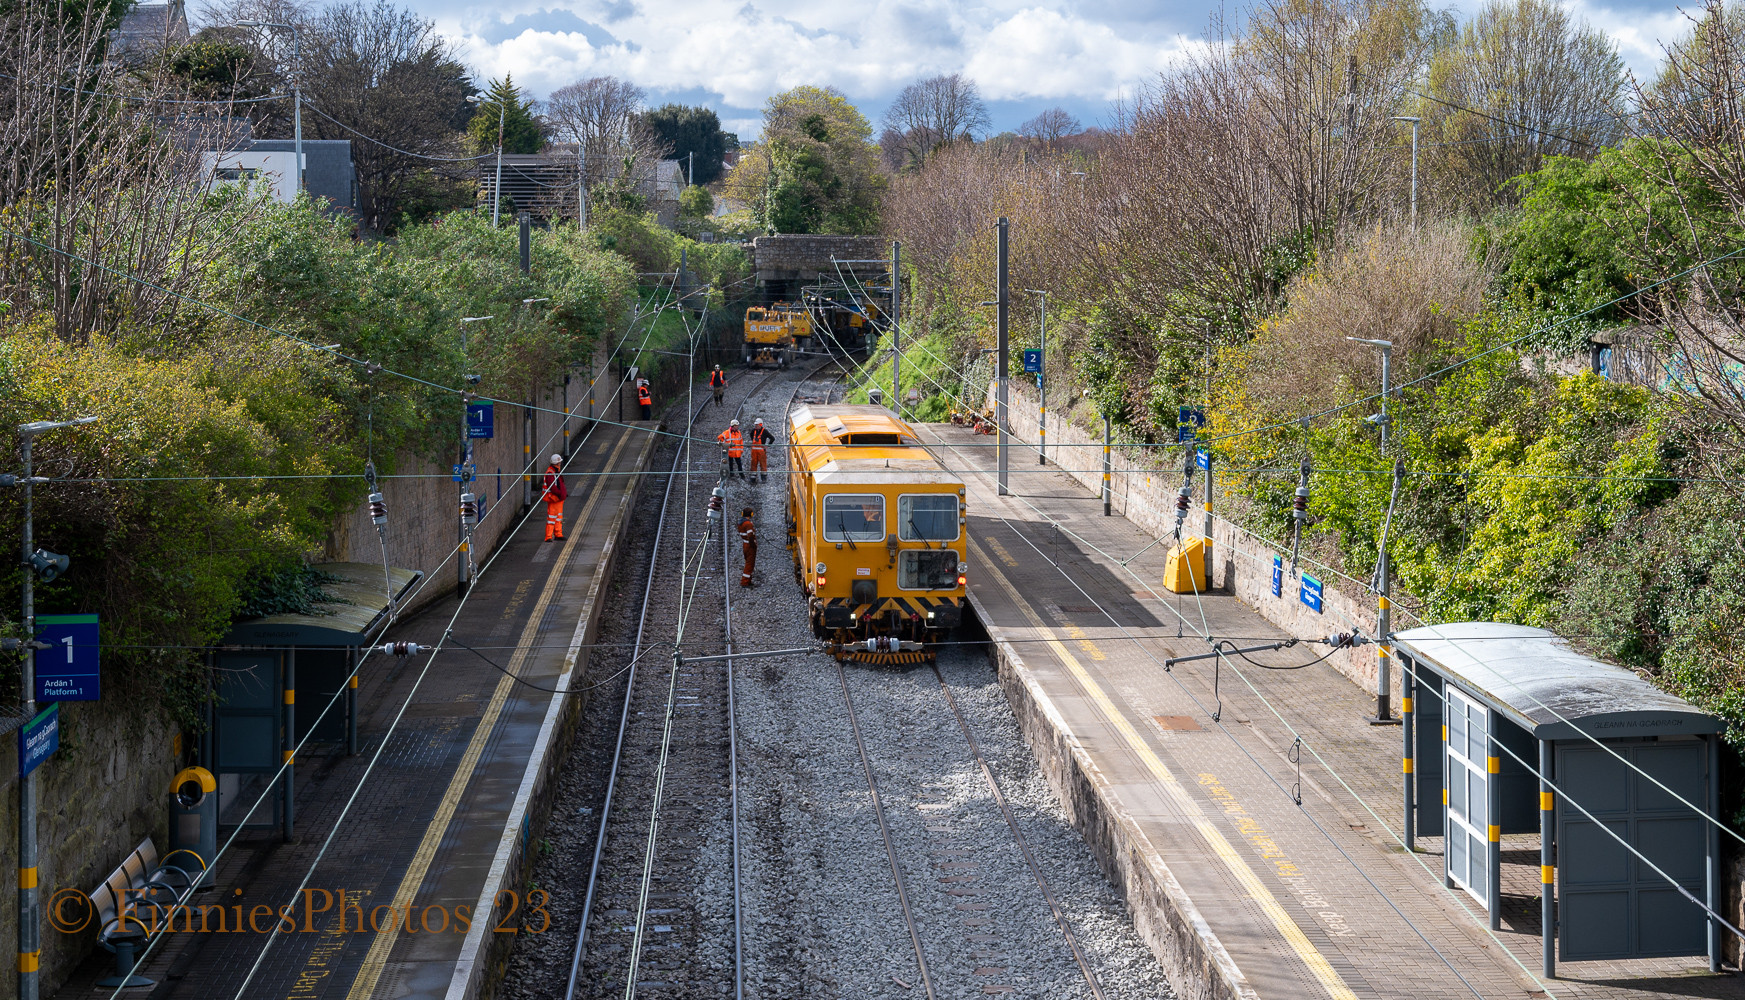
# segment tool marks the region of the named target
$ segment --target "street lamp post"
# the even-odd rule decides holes
[[[1411,123],[1412,160],[1411,177],[1411,221],[1413,229],[1417,229],[1417,191],[1419,130],[1420,118],[1411,116],[1393,116],[1393,120]]]
[[[1384,531],[1384,539],[1377,563],[1375,589],[1378,596],[1378,657],[1377,704],[1376,715],[1370,720],[1373,725],[1396,725],[1400,720],[1391,717],[1390,695],[1391,623],[1391,570]],[[1380,453],[1385,455],[1389,421],[1386,409],[1389,388],[1390,362],[1392,343],[1386,340],[1346,337],[1348,341],[1363,343],[1379,348],[1382,353],[1382,384],[1380,413],[1368,419],[1380,428]],[[1399,480],[1403,470],[1403,463],[1396,462],[1394,494],[1397,498]],[[1407,686],[1402,677],[1402,689]]]
[[[38,904],[36,831],[37,817],[36,779],[34,770],[20,778],[18,838],[18,997],[22,1000],[38,1000],[41,918]],[[47,432],[92,423],[100,418],[92,416],[61,422],[40,421],[18,426],[23,475],[4,479],[23,486],[22,569],[22,615],[23,639],[18,643],[23,655],[21,671],[21,698],[23,719],[32,719],[36,715],[34,582],[40,567],[34,546],[33,487],[32,445],[36,437]]]
[[[496,155],[496,170],[493,191],[493,208],[492,217],[494,229],[498,227],[501,198],[501,179],[503,158],[506,105],[500,100],[493,100],[499,107],[499,126]],[[467,102],[483,105],[486,101],[479,95],[468,95]]]
[[[1382,353],[1380,413],[1366,419],[1380,428],[1380,453],[1385,456],[1386,452],[1389,420],[1387,414],[1387,400],[1389,393],[1390,365],[1392,342],[1384,340],[1349,337],[1345,340],[1361,343],[1380,348]]]
[[[259,27],[284,29],[291,33],[293,41],[293,58],[294,147],[296,190],[298,194],[304,191],[305,164],[303,154],[301,122],[300,55],[300,32],[296,25],[288,23],[256,21],[237,22],[241,27]]]

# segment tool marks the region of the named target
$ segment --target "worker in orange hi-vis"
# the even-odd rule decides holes
[[[735,419],[730,422],[729,428],[718,435],[718,441],[726,446],[728,462],[726,473],[730,475],[737,470],[741,479],[746,478],[743,463],[743,435],[739,428],[739,421]]]
[[[561,455],[553,454],[550,463],[545,471],[542,483],[543,497],[547,511],[545,541],[563,540],[563,504],[567,496],[567,490],[562,475],[563,462]]]
[[[728,383],[728,379],[720,365],[716,365],[710,375],[709,383],[712,389],[714,403],[718,406],[723,405],[723,396]]]
[[[652,419],[652,395],[648,380],[644,379],[637,379],[637,394],[640,411],[641,419],[647,421]]]
[[[763,419],[757,418],[749,434],[750,456],[749,472],[754,477],[762,473],[760,481],[767,481],[767,446],[773,437],[770,431],[766,428]]]
[[[757,542],[753,516],[753,508],[744,507],[737,528],[742,545],[742,552],[744,563],[740,586],[751,587],[757,549]]]

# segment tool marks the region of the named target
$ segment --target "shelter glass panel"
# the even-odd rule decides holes
[[[882,542],[885,538],[885,498],[877,494],[826,494],[823,501],[823,532],[826,539],[833,542],[854,541]]]
[[[1489,710],[1453,687],[1446,690],[1445,710],[1449,736],[1445,757],[1448,795],[1447,865],[1449,879],[1488,907],[1491,901],[1488,880],[1488,807],[1486,754]]]

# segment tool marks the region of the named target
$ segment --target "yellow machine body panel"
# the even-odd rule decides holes
[[[934,460],[912,428],[884,407],[846,404],[801,406],[789,417],[789,541],[797,581],[807,593],[815,635],[841,643],[881,637],[928,643],[961,623],[965,595],[967,511],[963,481]],[[857,659],[900,663],[917,657],[902,654],[856,655]]]

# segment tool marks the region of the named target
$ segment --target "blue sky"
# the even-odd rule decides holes
[[[936,73],[961,72],[976,80],[990,106],[996,131],[1010,129],[1048,107],[1063,106],[1087,125],[1106,122],[1114,101],[1132,94],[1182,53],[1204,43],[1207,25],[1219,6],[1208,2],[1095,4],[1074,2],[875,0],[854,4],[761,0],[549,0],[481,6],[444,0],[420,0],[414,6],[460,46],[464,58],[482,78],[510,73],[538,97],[577,79],[608,74],[638,83],[654,103],[706,104],[716,110],[726,127],[749,141],[757,136],[760,105],[769,95],[798,84],[834,85],[848,95],[875,124],[902,85]],[[1663,43],[1683,35],[1689,23],[1681,9],[1667,4],[1572,2],[1565,7],[1611,36],[1632,71],[1652,74]],[[1456,11],[1477,10],[1478,2],[1460,0]]]

